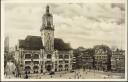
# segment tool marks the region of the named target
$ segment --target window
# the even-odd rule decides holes
[[[51,64],[52,62],[51,61],[47,61],[47,62],[44,63],[46,64]]]
[[[34,58],[33,56],[34,59],[39,59],[39,55],[38,54],[34,54]]]
[[[65,61],[65,63],[69,63],[69,61]]]
[[[48,54],[47,57],[49,59],[51,59],[51,54]]]
[[[63,63],[63,61],[59,61],[59,63]]]
[[[31,59],[31,54],[25,54],[25,59]]]
[[[62,68],[64,66],[60,65],[59,64],[59,68]]]
[[[34,61],[34,64],[39,64],[39,61]]]
[[[31,64],[31,61],[25,61],[25,64]]]
[[[68,59],[69,57],[69,55],[65,55],[65,59]]]
[[[62,59],[63,57],[63,55],[59,55],[59,59]]]
[[[38,71],[39,67],[38,66],[34,66],[33,69],[36,70],[37,69]]]
[[[25,69],[26,71],[31,70],[31,67],[30,66],[26,66]]]
[[[65,65],[65,68],[68,68],[68,65]]]
[[[44,64],[43,60],[42,63],[43,64]]]

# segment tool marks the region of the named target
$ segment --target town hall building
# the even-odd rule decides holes
[[[17,47],[16,45],[15,58],[20,66],[21,71],[27,71],[29,73],[42,73],[51,72],[64,71],[68,71],[72,70],[72,63],[73,55],[73,51],[69,44],[70,43],[65,43],[62,39],[58,38],[54,38],[54,33],[55,29],[53,23],[53,17],[51,13],[49,11],[49,6],[47,6],[46,9],[46,13],[43,15],[42,20],[42,25],[40,30],[41,34],[41,36],[37,36],[29,35],[23,40],[19,40]]]

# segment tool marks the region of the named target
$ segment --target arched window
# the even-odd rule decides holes
[[[70,66],[66,65],[65,64],[65,68],[68,68]]]
[[[38,66],[34,66],[33,69],[34,70],[38,70],[40,68]]]
[[[25,59],[31,59],[31,54],[25,54]]]
[[[64,66],[60,65],[59,64],[59,68],[62,68]]]
[[[47,71],[51,71],[52,69],[52,65],[47,65],[46,67]]]
[[[38,71],[39,67],[37,66],[35,66],[33,67],[34,73],[38,73]]]
[[[51,54],[48,54],[47,57],[49,59],[51,59]]]
[[[31,67],[30,66],[26,66],[25,69],[25,71],[30,71],[31,69]]]

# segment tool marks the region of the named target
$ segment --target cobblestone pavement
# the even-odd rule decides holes
[[[30,74],[28,75],[28,79],[124,79],[124,73],[116,73],[106,72],[94,70],[85,70],[87,71],[79,70],[75,70],[77,71],[70,73],[72,72],[61,71],[63,72],[57,72],[53,75],[49,75],[48,73],[44,74]],[[6,78],[11,78],[9,79],[13,78],[13,79],[17,77],[11,76],[6,76]],[[26,76],[21,75],[23,76],[16,78],[18,79],[22,79]]]

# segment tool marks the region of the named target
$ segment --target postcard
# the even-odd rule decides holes
[[[100,0],[30,0],[2,0],[1,15],[1,73],[1,77],[3,81],[32,81],[30,80],[39,81],[98,81],[126,81],[127,79],[127,19],[127,0],[108,0],[104,1]]]

